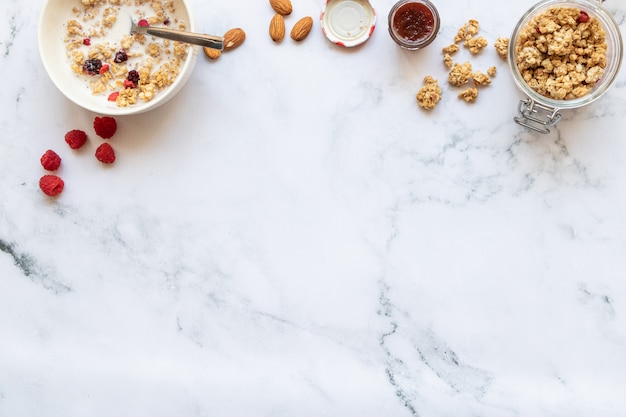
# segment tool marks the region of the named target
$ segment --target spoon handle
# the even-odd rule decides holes
[[[224,47],[224,38],[222,37],[195,33],[159,27],[143,26],[139,26],[132,22],[131,33],[141,33],[180,42],[192,44],[219,50],[222,51]]]

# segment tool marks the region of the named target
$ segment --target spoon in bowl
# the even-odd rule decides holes
[[[202,46],[222,51],[224,47],[224,37],[200,34],[160,27],[144,26],[138,26],[131,18],[131,27],[130,32],[131,34],[138,33],[144,34],[180,42]]]

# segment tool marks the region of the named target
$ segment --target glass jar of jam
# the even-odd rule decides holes
[[[440,24],[440,20],[438,12],[435,6],[429,0],[399,0],[392,8],[389,13],[388,18],[389,33],[394,41],[403,48],[411,50],[417,50],[425,47],[433,41],[439,32]]]

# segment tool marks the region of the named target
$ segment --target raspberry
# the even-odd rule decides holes
[[[87,140],[87,136],[85,132],[81,130],[72,130],[67,132],[65,136],[65,140],[68,145],[73,149],[78,149],[85,144]]]
[[[145,19],[142,19],[138,21],[138,26],[144,27],[148,27],[149,26],[149,22]]]
[[[96,133],[101,137],[105,139],[109,139],[115,134],[117,127],[116,120],[111,117],[105,116],[103,117],[95,117],[93,125]]]
[[[58,169],[61,163],[61,159],[57,153],[52,150],[47,150],[40,159],[41,164],[45,170],[50,171],[54,171]]]
[[[64,184],[63,180],[59,177],[55,175],[45,175],[40,178],[39,183],[40,188],[46,195],[51,196],[56,196],[60,194],[63,190]]]
[[[114,162],[116,158],[113,148],[107,143],[102,143],[96,150],[95,155],[97,159],[101,162],[106,164],[110,164]]]

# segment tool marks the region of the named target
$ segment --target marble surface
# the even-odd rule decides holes
[[[266,32],[272,12],[268,2],[192,1],[199,31],[216,34],[242,26],[249,36],[240,48],[211,63],[202,55],[187,86],[169,103],[147,114],[118,119],[119,130],[111,142],[119,157],[112,167],[101,166],[92,155],[99,142],[94,136],[82,151],[71,151],[62,140],[67,129],[88,129],[96,115],[75,106],[55,89],[40,63],[35,33],[43,0],[3,0],[0,15],[0,416],[421,416],[426,417],[623,416],[626,411],[626,187],[626,74],[623,70],[611,90],[596,103],[568,112],[548,136],[530,132],[512,121],[522,96],[491,46],[478,58],[462,55],[480,67],[496,65],[499,73],[473,106],[460,101],[446,81],[440,51],[467,19],[477,18],[488,41],[507,35],[534,0],[440,2],[442,29],[433,46],[417,53],[398,49],[387,32],[386,16],[394,1],[374,1],[378,26],[369,42],[348,51],[326,41],[318,21],[320,0],[296,0],[287,27],[306,14],[316,17],[313,32],[304,42],[273,43]],[[58,198],[48,198],[39,190],[40,156],[48,148],[60,153],[65,190]],[[444,98],[435,110],[427,113],[416,106],[415,96],[425,74],[441,79]],[[626,2],[610,0],[604,4],[625,31]]]

